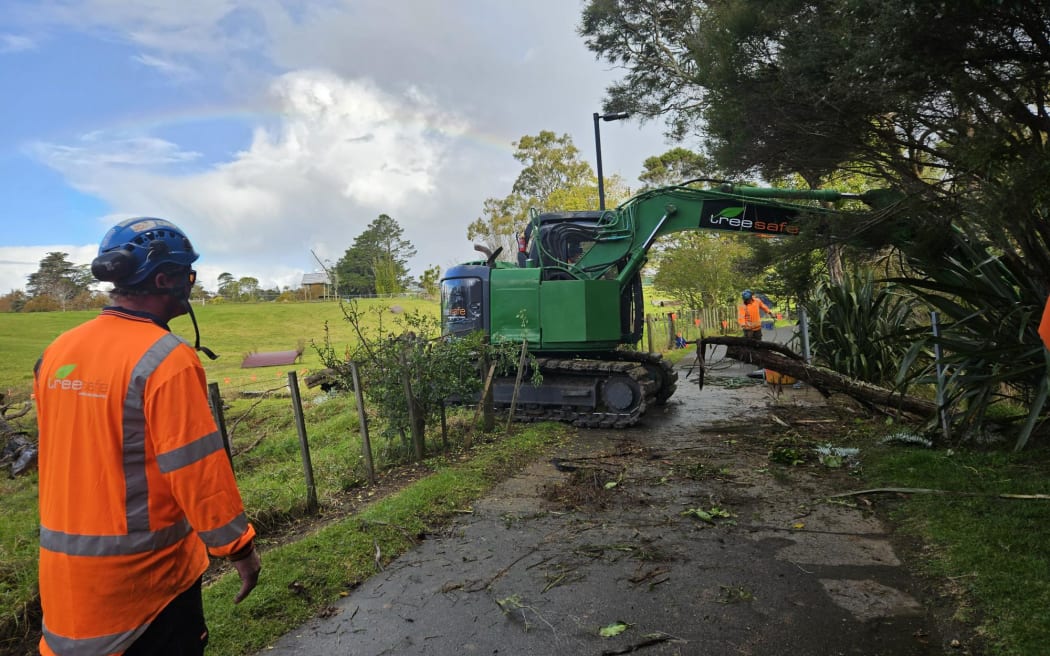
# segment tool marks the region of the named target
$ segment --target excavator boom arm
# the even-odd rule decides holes
[[[732,188],[732,192],[668,186],[635,196],[602,217],[593,243],[576,264],[575,268],[582,279],[608,278],[610,269],[616,267],[616,278],[623,283],[630,281],[647,261],[649,251],[658,237],[677,232],[701,230],[728,231],[777,236],[798,234],[797,218],[804,213],[829,213],[827,208],[817,205],[803,205],[783,202],[777,199],[786,196],[793,200],[831,202],[851,197],[833,190],[784,190],[753,187]]]

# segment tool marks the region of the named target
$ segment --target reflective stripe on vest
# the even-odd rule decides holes
[[[184,467],[191,465],[220,450],[225,450],[221,435],[216,431],[172,451],[157,455],[157,463],[161,472],[170,473]]]
[[[147,624],[126,632],[91,638],[75,639],[57,635],[48,630],[46,623],[42,623],[42,633],[49,647],[57,653],[72,656],[95,656],[99,654],[110,654],[122,651],[126,649],[145,632],[149,625]]]
[[[191,527],[185,518],[176,524],[156,531],[137,532],[125,535],[90,535],[72,534],[40,527],[40,547],[48,550],[73,556],[119,556],[154,551],[176,544],[191,532]]]
[[[124,404],[123,426],[124,438],[123,452],[126,490],[125,508],[128,534],[139,531],[149,532],[149,493],[146,476],[145,421],[143,404],[145,388],[149,377],[182,341],[168,332],[146,351],[132,371]]]
[[[209,547],[216,547],[231,543],[242,535],[247,531],[249,524],[245,513],[241,513],[225,525],[208,531],[199,531],[198,534],[202,541]]]

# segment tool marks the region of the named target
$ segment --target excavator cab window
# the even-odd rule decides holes
[[[482,281],[478,278],[455,278],[443,280],[441,289],[442,297],[442,318],[445,334],[462,335],[484,329],[483,302],[483,292]]]

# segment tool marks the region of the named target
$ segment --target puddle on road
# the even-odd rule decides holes
[[[651,407],[637,426],[643,430],[667,431],[679,429],[694,431],[713,428],[721,424],[753,420],[757,414],[764,417],[770,407],[786,404],[818,404],[824,402],[819,393],[807,386],[796,389],[790,386],[776,386],[767,384],[764,380],[749,378],[748,374],[756,369],[754,366],[729,360],[715,360],[709,364],[703,389],[699,388],[697,370],[693,364],[695,357],[690,355],[681,360],[676,367],[679,377],[677,390],[665,406]]]

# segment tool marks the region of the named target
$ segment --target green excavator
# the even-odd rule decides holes
[[[450,267],[441,279],[441,314],[444,334],[459,336],[481,330],[492,343],[525,343],[542,375],[542,384],[517,384],[519,376],[496,377],[491,384],[496,407],[515,406],[516,421],[559,420],[587,427],[625,427],[635,424],[650,406],[664,404],[676,390],[677,374],[661,356],[631,349],[643,335],[644,313],[641,272],[653,245],[659,237],[680,231],[717,230],[775,236],[797,235],[801,215],[831,215],[830,203],[853,198],[875,206],[886,198],[881,190],[858,195],[829,190],[801,190],[725,185],[713,190],[683,185],[646,190],[611,210],[535,213],[519,240],[517,262],[499,261],[500,253],[476,246],[487,258]],[[806,205],[787,201],[815,201],[823,204]]]

